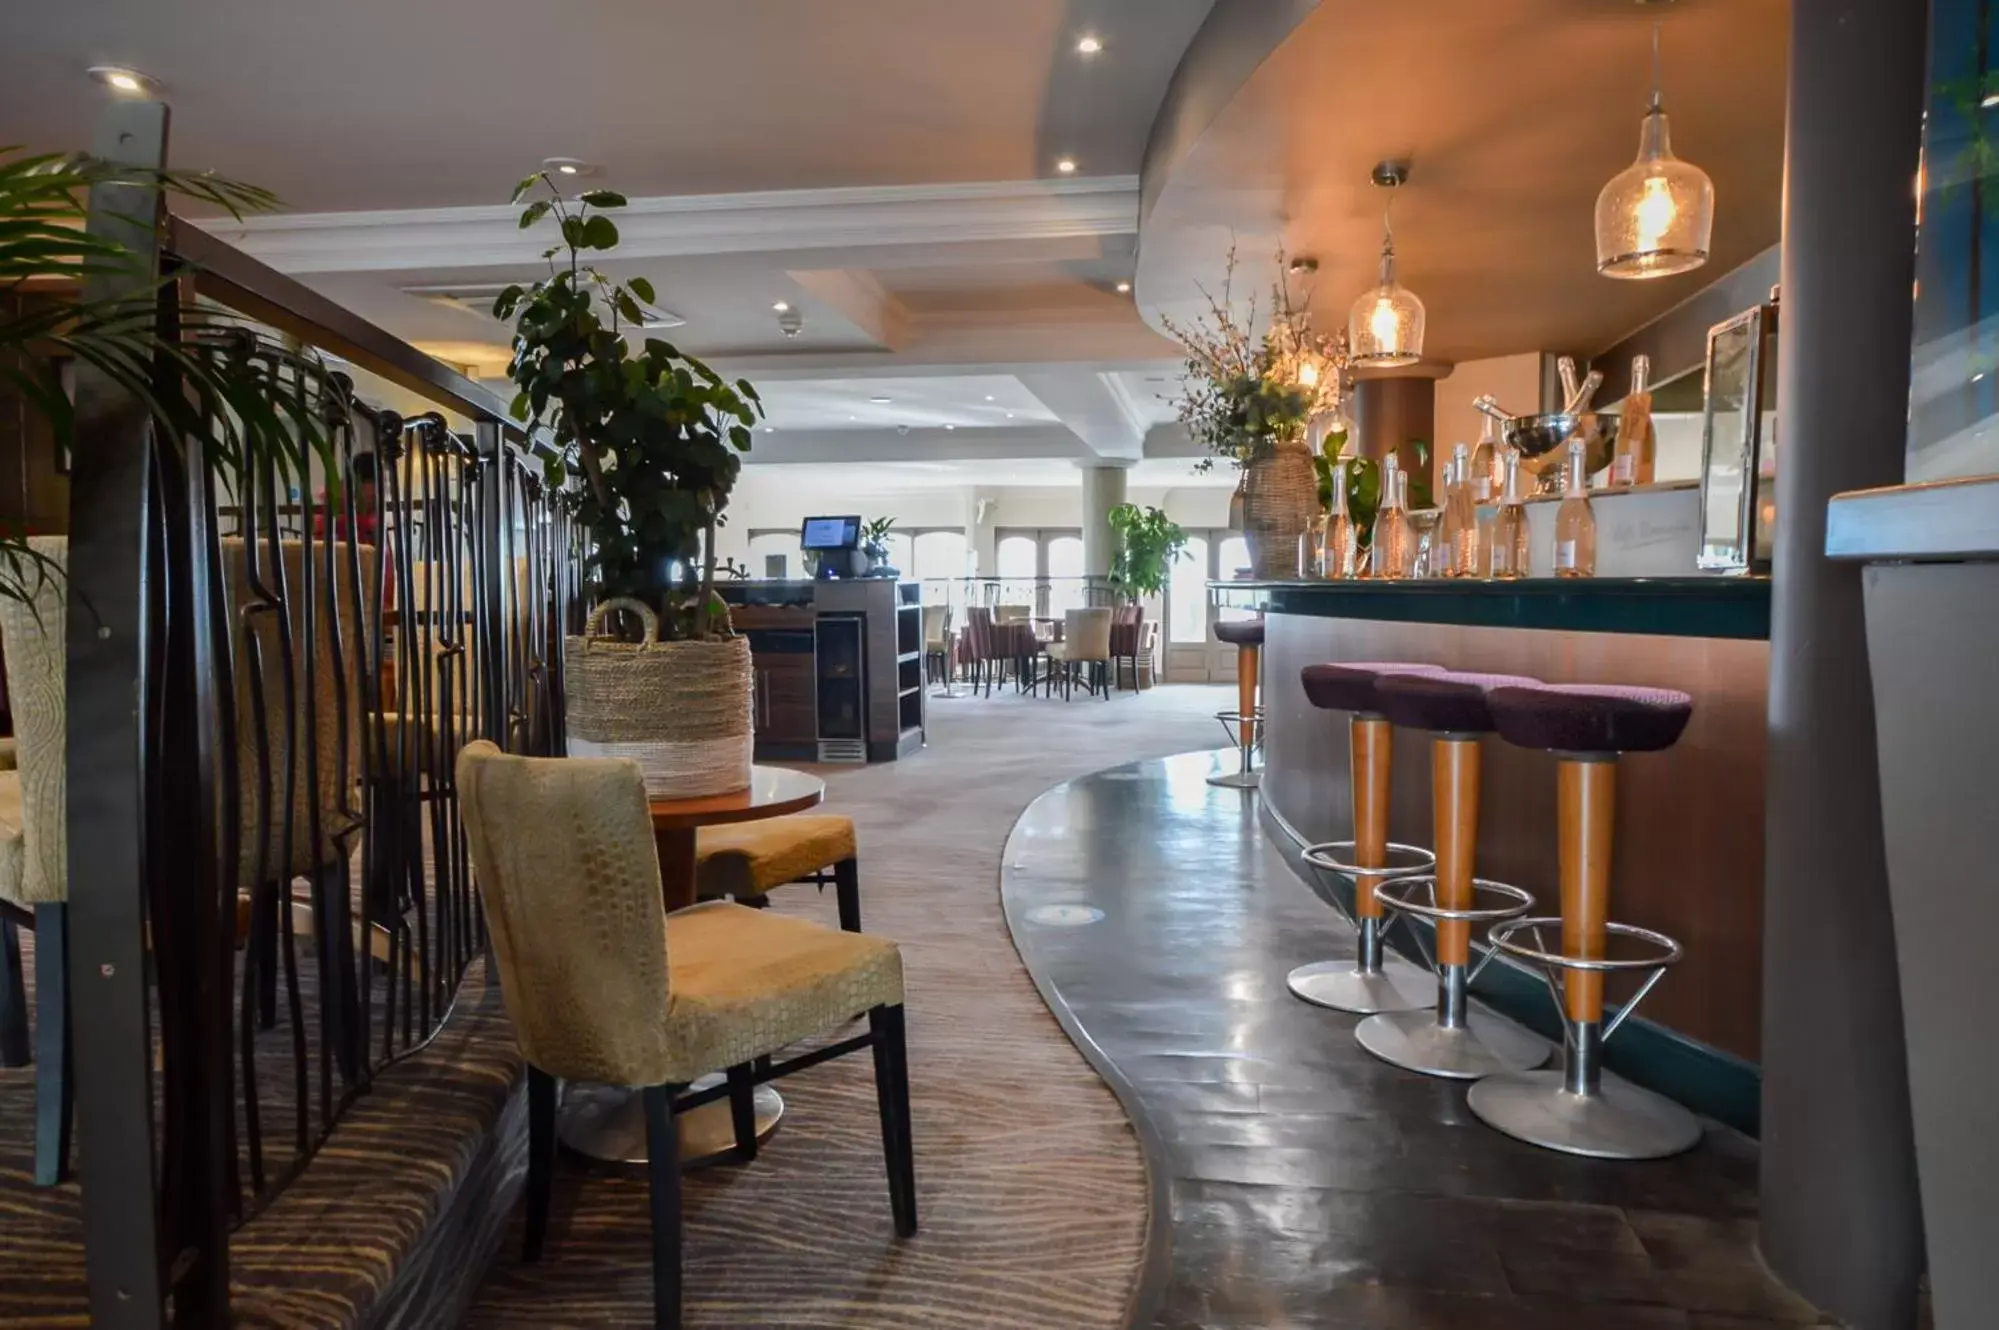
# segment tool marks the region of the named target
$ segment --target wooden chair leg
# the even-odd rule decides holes
[[[856,858],[848,858],[837,862],[833,867],[839,922],[842,930],[856,933],[862,931],[859,896],[858,867]]]
[[[869,1013],[881,1125],[893,1220],[897,1235],[905,1238],[914,1234],[918,1227],[913,1156],[913,1140],[909,1098],[904,1008],[900,1005],[874,1008]]]
[[[73,1063],[69,999],[68,908],[66,903],[45,903],[36,905],[37,1010],[36,1027],[36,1185],[54,1187],[68,1179],[73,1101]]]
[[[528,1262],[539,1260],[544,1244],[552,1193],[552,1180],[556,1143],[556,1079],[550,1074],[530,1066],[527,1073],[529,1124],[526,1193],[526,1215],[523,1259]]]
[[[0,919],[0,1067],[19,1067],[28,1065],[32,1059],[24,975],[17,925],[10,919]]]
[[[750,1163],[756,1158],[758,1147],[756,1132],[755,1085],[750,1065],[742,1064],[727,1069],[730,1112],[735,1145],[735,1157],[739,1162]]]
[[[656,1330],[682,1330],[681,1253],[681,1176],[677,1127],[672,1109],[677,1086],[654,1086],[642,1090],[647,1133],[654,1294]]]

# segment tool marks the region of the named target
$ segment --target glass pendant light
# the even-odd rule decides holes
[[[1384,233],[1378,283],[1357,298],[1348,317],[1349,363],[1354,366],[1382,368],[1414,364],[1422,358],[1426,317],[1423,302],[1395,279],[1395,252],[1386,206],[1384,210]],[[1406,181],[1408,168],[1405,162],[1383,162],[1373,170],[1373,182],[1386,189],[1394,189]]]
[[[1714,214],[1714,189],[1706,172],[1673,156],[1660,88],[1659,24],[1653,25],[1653,91],[1649,109],[1642,123],[1638,159],[1604,186],[1596,203],[1595,222],[1598,272],[1620,279],[1651,279],[1688,271],[1707,262]]]

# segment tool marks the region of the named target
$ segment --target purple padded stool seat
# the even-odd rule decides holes
[[[1370,714],[1377,714],[1376,681],[1386,675],[1419,673],[1442,673],[1441,667],[1432,664],[1408,662],[1330,662],[1306,666],[1301,672],[1301,680],[1308,699],[1316,708]]]
[[[1504,687],[1542,687],[1541,681],[1525,676],[1439,671],[1390,675],[1379,679],[1376,692],[1377,710],[1395,725],[1441,733],[1472,735],[1492,732],[1496,726],[1487,696],[1494,689]]]
[[[1626,753],[1659,751],[1671,747],[1682,734],[1691,715],[1694,700],[1687,694],[1665,689],[1611,685],[1546,684],[1530,687],[1500,687],[1487,695],[1499,735],[1516,746],[1577,753]]]
[[[1262,646],[1265,640],[1265,623],[1262,618],[1245,620],[1219,621],[1214,624],[1214,631],[1219,641],[1237,646]]]
[[[1682,736],[1694,706],[1688,694],[1655,688],[1589,684],[1496,688],[1486,698],[1499,734],[1512,744],[1552,751],[1557,759],[1561,917],[1520,917],[1490,930],[1493,948],[1544,970],[1560,1007],[1564,1029],[1560,1070],[1513,1072],[1487,1077],[1472,1087],[1467,1104],[1478,1118],[1510,1136],[1554,1150],[1599,1158],[1654,1159],[1692,1148],[1703,1134],[1698,1120],[1672,1100],[1601,1071],[1602,1046],[1683,952],[1679,942],[1652,930],[1610,921],[1616,769],[1622,754],[1667,750]],[[1604,982],[1611,974],[1647,972],[1636,993],[1607,1021]],[[1611,941],[1620,941],[1624,955],[1612,955]]]

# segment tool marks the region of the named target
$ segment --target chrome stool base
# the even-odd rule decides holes
[[[1387,1063],[1423,1074],[1445,1078],[1473,1080],[1538,1067],[1547,1061],[1551,1050],[1546,1042],[1503,1017],[1472,1012],[1464,1025],[1446,1027],[1438,1023],[1434,1011],[1406,1010],[1372,1015],[1358,1025],[1355,1039],[1365,1050]]]
[[[1216,713],[1216,719],[1222,723],[1234,747],[1242,754],[1240,771],[1209,776],[1206,783],[1216,787],[1242,789],[1260,788],[1261,772],[1254,769],[1255,754],[1263,748],[1263,711],[1259,705],[1251,714],[1249,719],[1253,727],[1252,743],[1246,749],[1241,738],[1243,717],[1241,711],[1225,711]]]
[[[1286,985],[1294,995],[1317,1006],[1355,1014],[1368,1015],[1385,1012],[1403,1012],[1429,1008],[1436,1000],[1436,980],[1432,973],[1393,956],[1384,956],[1377,970],[1363,970],[1356,959],[1308,963],[1289,972]]]
[[[1468,1093],[1469,1108],[1486,1124],[1517,1139],[1552,1150],[1586,1157],[1633,1160],[1660,1158],[1682,1153],[1700,1142],[1703,1127],[1691,1113],[1670,1099],[1606,1074],[1591,1093],[1578,1093],[1566,1088],[1564,1071],[1551,1069],[1494,1075],[1478,1082]]]

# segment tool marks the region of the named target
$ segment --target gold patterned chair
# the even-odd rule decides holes
[[[861,931],[855,827],[850,817],[828,814],[802,814],[746,823],[701,827],[696,834],[696,889],[700,899],[730,899],[760,908],[771,889],[796,882],[835,886],[840,927],[849,932]]]
[[[680,1318],[680,1182],[675,1114],[710,1096],[675,1097],[699,1076],[726,1069],[739,1159],[755,1157],[751,1095],[756,1084],[862,1048],[872,1049],[895,1232],[907,1238],[917,1225],[905,1041],[901,955],[894,943],[724,902],[705,902],[667,915],[647,800],[638,766],[626,760],[513,758],[481,740],[461,751],[456,771],[464,823],[507,1009],[528,1067],[530,1133],[525,1252],[533,1261],[544,1243],[551,1194],[558,1078],[640,1087],[647,1123],[656,1326],[678,1330]],[[832,1032],[864,1012],[869,1031],[769,1067],[760,1060],[804,1039]]]
[[[31,918],[36,948],[36,1013],[33,1056],[36,1067],[36,1184],[53,1187],[67,1178],[72,1115],[73,1084],[68,999],[66,832],[65,669],[66,537],[30,537],[29,546],[55,568],[35,586],[33,602],[0,599],[0,643],[16,734],[16,769],[0,771],[0,913]],[[0,944],[0,1018],[9,1028],[0,1033],[10,1061],[19,1061],[27,1046],[26,1003],[15,918],[7,918]]]

